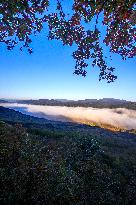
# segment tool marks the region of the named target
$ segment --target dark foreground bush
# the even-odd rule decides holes
[[[136,188],[135,158],[133,161],[121,159],[122,157],[109,154],[103,151],[96,139],[90,135],[85,135],[80,133],[70,134],[63,132],[59,138],[57,133],[54,132],[54,136],[49,136],[49,129],[48,132],[48,136],[40,135],[28,134],[22,126],[18,125],[12,126],[2,122],[0,124],[0,204],[12,205],[10,204],[19,205],[17,204],[47,205],[79,205],[102,204],[115,204],[119,205],[126,204],[135,204]]]

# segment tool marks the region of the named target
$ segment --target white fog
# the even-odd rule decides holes
[[[89,107],[88,108],[82,107],[71,107],[51,106],[31,105],[24,104],[10,103],[3,103],[5,104],[0,104],[0,106],[9,107],[7,108],[12,108],[26,114],[29,114],[38,117],[40,117],[51,120],[66,121],[71,121],[83,123],[87,124],[90,123],[105,124],[117,127],[128,129],[136,129],[136,111],[134,110],[130,110],[123,108],[110,109],[108,108],[104,109],[100,109]]]

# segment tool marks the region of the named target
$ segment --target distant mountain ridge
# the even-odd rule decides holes
[[[8,101],[1,99],[0,98],[0,103],[8,103]]]
[[[111,98],[104,98],[102,99],[98,99],[100,100],[94,99],[76,100],[58,99],[48,99],[30,100],[18,100],[15,102],[19,103],[24,104],[41,105],[56,106],[79,107],[86,107],[103,108],[123,108],[132,109],[136,110],[136,102],[134,102],[123,100]]]

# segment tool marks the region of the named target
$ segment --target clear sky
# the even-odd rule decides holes
[[[13,51],[8,51],[4,45],[1,45],[0,64],[0,98],[27,98],[31,99],[44,98],[78,99],[93,98],[103,98],[108,97],[124,99],[131,100],[136,100],[136,59],[128,59],[127,61],[123,61],[119,55],[113,55],[113,60],[108,64],[116,68],[116,74],[118,75],[118,79],[113,83],[108,84],[104,81],[99,82],[98,78],[99,72],[99,68],[95,67],[94,69],[91,65],[87,68],[88,73],[87,77],[77,76],[73,74],[75,62],[72,56],[72,53],[77,47],[63,46],[62,42],[53,40],[54,41],[48,41],[47,37],[47,32],[46,27],[42,33],[37,36],[33,38],[32,46],[34,51],[35,52],[31,55],[26,51],[21,52],[17,46]]]

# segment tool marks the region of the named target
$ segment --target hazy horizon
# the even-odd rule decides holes
[[[47,100],[45,99],[52,100],[71,100],[75,101],[82,100],[96,100],[109,99],[120,100],[124,100],[129,101],[136,102],[136,99],[135,99],[131,100],[133,99],[121,98],[114,98],[110,97],[96,98],[81,98],[77,99],[73,98],[45,98],[47,97],[43,98],[22,98],[24,97],[20,98],[9,98],[11,97],[8,98],[0,97],[0,100],[39,100],[43,99]]]

